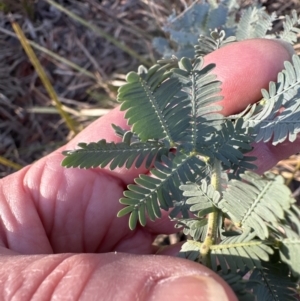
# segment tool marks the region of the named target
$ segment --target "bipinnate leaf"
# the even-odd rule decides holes
[[[244,280],[242,276],[234,271],[229,270],[228,273],[224,273],[222,270],[218,272],[218,275],[224,280],[225,280],[235,293],[239,301],[255,301],[255,295],[247,291],[246,288],[247,284],[253,284],[255,288],[255,284],[251,281]]]
[[[183,190],[183,196],[187,197],[187,199],[186,203],[190,205],[191,205],[190,210],[192,212],[196,213],[200,213],[205,209],[213,207],[213,206],[219,202],[220,198],[221,197],[220,192],[216,191],[210,183],[209,186],[204,178],[202,181],[201,179],[201,185],[198,185],[194,183],[182,185],[180,187],[181,190]]]
[[[208,54],[224,46],[234,42],[237,40],[234,36],[230,36],[227,38],[225,38],[226,34],[224,30],[219,31],[215,29],[215,30],[211,31],[210,36],[202,35],[201,34],[198,40],[198,44],[195,45],[195,57],[197,58]]]
[[[132,126],[132,131],[137,134],[141,141],[145,142],[149,139],[166,139],[173,145],[182,138],[185,131],[189,124],[186,117],[190,111],[189,103],[176,95],[181,91],[181,85],[177,78],[170,78],[171,73],[166,70],[165,66],[161,67],[158,63],[148,70],[145,68],[140,68],[138,73],[132,72],[127,75],[127,84],[120,87],[118,95],[118,100],[121,104],[120,109],[125,112],[125,118],[128,119],[128,124]]]
[[[195,261],[199,258],[200,254],[200,249],[201,243],[198,242],[193,240],[187,240],[181,247],[181,249],[178,255],[181,258],[189,259],[190,260]]]
[[[268,30],[272,30],[272,25],[276,18],[276,14],[274,13],[270,15],[266,13],[265,8],[258,8],[254,6],[250,6],[244,11],[240,20],[237,27],[236,33],[236,37],[238,41],[254,38],[264,38],[266,35]]]
[[[271,141],[273,145],[284,142],[287,139],[292,142],[296,140],[297,135],[300,131],[300,106],[299,102],[300,94],[300,59],[296,54],[292,58],[292,62],[284,62],[285,70],[279,73],[277,79],[277,83],[270,82],[269,91],[263,89],[262,92],[264,98],[260,106],[255,105],[258,109],[254,110],[252,115],[248,115],[245,119],[244,127],[252,127],[256,142],[262,141],[267,142]]]
[[[285,21],[283,23],[283,27],[284,29],[279,35],[280,38],[292,44],[297,42],[297,38],[300,32],[300,29],[296,27],[296,26],[300,24],[300,19],[297,14],[296,10],[292,10],[292,12],[291,16],[286,15],[285,17]]]
[[[296,287],[297,285],[295,281],[293,281],[290,275],[288,267],[282,263],[270,263],[264,262],[261,268],[255,268],[251,274],[249,280],[258,281],[254,287],[250,287],[253,289],[253,292],[256,296],[257,300],[270,301],[295,301],[299,300],[297,296]]]
[[[175,54],[179,58],[186,57],[193,58],[195,51],[194,53],[193,45],[195,45],[199,36],[209,36],[210,32],[216,28],[225,31],[228,36],[235,34],[239,11],[237,9],[239,6],[236,0],[231,0],[229,1],[209,1],[205,2],[193,1],[182,13],[177,16],[174,13],[169,17],[167,22],[162,29],[166,32],[169,37],[169,40],[162,38],[153,38],[153,47],[165,58],[168,58]]]
[[[217,80],[215,75],[211,71],[214,69],[215,65],[211,64],[204,66],[203,58],[200,57],[195,60],[193,64],[191,63],[190,59],[182,58],[179,62],[179,68],[172,68],[173,76],[179,79],[182,84],[183,99],[190,104],[190,114],[186,117],[188,117],[189,126],[186,130],[184,141],[190,145],[190,150],[197,151],[198,146],[196,145],[203,143],[211,133],[216,131],[224,121],[224,116],[219,113],[222,108],[221,106],[214,104],[224,98],[220,95],[221,89],[221,83]]]
[[[240,168],[245,167],[245,168],[254,169],[255,165],[249,163],[249,159],[244,154],[248,152],[252,149],[251,144],[253,140],[247,129],[243,128],[243,119],[238,119],[234,124],[229,121],[224,122],[220,130],[216,133],[212,133],[210,138],[205,141],[197,144],[197,151],[201,154],[205,155],[212,159],[215,158],[221,161],[226,168],[231,167],[235,165],[239,166]]]
[[[295,204],[291,206],[292,207],[288,209],[290,210],[286,210],[285,214],[286,220],[293,230],[299,235],[300,235],[300,208]]]
[[[183,226],[183,234],[188,235],[193,238],[193,240],[202,242],[205,238],[205,236],[207,232],[207,221],[208,223],[207,217],[198,217],[197,216],[190,218],[191,217],[185,218],[176,218],[172,219],[178,223],[174,226],[177,228],[182,228]]]
[[[209,14],[210,6],[208,3],[203,3],[193,2],[188,9],[181,14],[177,16],[173,13],[168,19],[166,23],[163,27],[164,32],[169,36],[169,40],[164,39],[162,38],[154,38],[153,43],[155,48],[164,58],[168,58],[175,54],[178,58],[185,57],[193,58],[194,54],[194,50],[193,46],[197,41],[199,34],[204,34],[206,31],[205,23]],[[176,46],[176,50],[170,45],[169,41],[170,39]]]
[[[279,247],[280,255],[281,260],[288,265],[294,275],[299,277],[300,275],[300,258],[299,254],[300,246],[300,236],[291,229],[288,227],[280,225],[284,230],[286,235],[286,238],[281,239],[279,243]]]
[[[150,170],[152,176],[148,175],[141,175],[135,179],[135,184],[128,185],[128,190],[124,191],[124,197],[120,199],[120,203],[127,205],[129,209],[123,209],[119,212],[119,216],[125,212],[128,213],[137,211],[141,225],[146,225],[146,212],[151,221],[161,216],[160,209],[167,210],[173,207],[175,201],[182,201],[182,195],[179,188],[180,184],[195,180],[196,176],[204,173],[204,169],[205,163],[195,156],[191,156],[181,153],[174,154],[170,153],[168,157],[166,156],[161,156],[161,162],[156,161],[154,164],[154,168]],[[136,224],[130,222],[130,228],[134,230]]]
[[[246,268],[253,269],[254,267],[261,268],[261,261],[269,261],[269,255],[273,254],[273,249],[262,241],[255,238],[256,234],[253,232],[246,231],[243,234],[230,237],[223,239],[220,244],[211,246],[211,254],[210,252],[212,268],[216,271],[219,263],[223,272],[227,273],[229,269],[233,271],[239,270],[242,271]]]
[[[252,172],[248,171],[241,175],[240,175],[243,181],[235,180],[229,181],[229,184],[223,194],[223,198],[217,205],[223,212],[229,215],[233,222],[237,223],[241,227],[248,227],[253,229],[258,237],[262,240],[268,238],[269,235],[268,224],[273,224],[284,218],[284,211],[288,209],[296,201],[291,197],[291,193],[284,183],[284,179],[280,176],[276,176],[271,174],[267,174],[263,177],[260,176]]]
[[[81,148],[71,151],[63,152],[66,156],[62,162],[63,167],[68,167],[91,168],[99,167],[103,168],[107,166],[112,170],[116,168],[125,166],[128,169],[134,166],[138,169],[144,162],[145,167],[149,169],[155,157],[158,161],[162,155],[169,153],[169,148],[166,148],[162,143],[153,141],[145,143],[141,142],[132,143],[128,142],[117,143],[111,142],[107,142],[103,139],[96,143],[88,143],[90,144],[82,143],[77,145]]]

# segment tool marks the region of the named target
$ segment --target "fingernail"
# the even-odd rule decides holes
[[[295,53],[295,51],[292,45],[289,43],[281,39],[275,39],[273,40],[281,44],[288,52],[290,56],[293,56]]]
[[[177,277],[165,279],[158,282],[154,288],[151,295],[150,299],[148,301],[186,301],[190,300],[205,301],[215,301],[220,300],[225,301],[229,300],[227,295],[222,285],[213,279],[207,276],[193,275],[194,276]]]

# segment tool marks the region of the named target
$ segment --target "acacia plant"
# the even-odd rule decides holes
[[[125,206],[118,214],[119,218],[129,215],[129,227],[134,230],[138,223],[144,227],[148,219],[153,221],[161,217],[161,210],[167,210],[171,220],[175,220],[189,238],[182,246],[180,256],[203,264],[215,271],[228,282],[241,300],[297,300],[297,285],[300,273],[300,210],[281,176],[268,172],[261,176],[255,173],[254,157],[249,156],[254,141],[272,142],[274,146],[287,140],[294,141],[300,130],[300,58],[295,54],[290,62],[285,62],[285,69],[278,74],[277,82],[271,82],[268,90],[262,90],[262,100],[246,108],[242,113],[227,117],[221,115],[220,99],[221,84],[213,73],[214,64],[203,66],[203,55],[235,41],[234,37],[225,38],[225,31],[213,30],[209,37],[201,36],[195,48],[195,58],[163,59],[149,69],[142,66],[127,75],[127,83],[119,89],[118,100],[121,104],[120,110],[124,111],[130,130],[124,130],[112,124],[117,135],[123,137],[120,143],[108,142],[103,139],[94,143],[80,143],[77,150],[64,151],[63,166],[85,168],[108,167],[112,170],[118,167],[137,168],[143,165],[150,171],[148,175],[142,174],[129,185],[119,202]],[[284,31],[277,35],[293,42],[298,31],[294,26],[298,21],[294,12],[292,18],[287,18]]]

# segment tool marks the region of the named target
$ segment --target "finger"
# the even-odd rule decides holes
[[[154,252],[152,244],[157,232],[138,226],[135,231],[131,231],[128,226],[128,218],[117,218],[116,214],[122,207],[118,200],[122,197],[124,187],[121,182],[100,172],[96,174],[93,170],[64,169],[60,172],[60,158],[52,158],[52,160],[40,160],[30,167],[26,167],[14,174],[0,180],[0,204],[1,212],[0,235],[0,246],[6,247],[22,254],[47,254],[69,252],[78,252],[100,253],[110,251],[118,251],[138,254],[150,254]],[[161,219],[154,228],[160,232],[173,233],[175,227]]]
[[[237,299],[226,283],[210,270],[203,266],[190,261],[166,256],[140,256],[110,253],[98,255],[92,254],[79,255],[71,254],[24,256],[1,256],[0,291],[3,300],[46,300],[50,299],[61,300],[69,300],[96,301],[119,300],[126,301],[139,300],[144,301],[209,300],[236,301]]]
[[[253,144],[254,148],[248,155],[256,157],[258,159],[254,162],[258,168],[254,172],[261,174],[269,170],[277,164],[281,160],[287,158],[292,155],[300,151],[300,140],[298,134],[298,139],[293,142],[286,141],[275,146],[270,142],[266,143],[261,142]]]
[[[222,113],[226,116],[240,112],[250,104],[254,103],[262,98],[261,91],[262,88],[267,89],[270,81],[276,81],[277,75],[284,67],[284,61],[291,61],[294,50],[290,44],[278,40],[258,39],[251,39],[228,45],[206,56],[204,60],[205,64],[216,63],[216,68],[212,71],[222,83],[222,94],[224,98],[220,103],[223,107]]]

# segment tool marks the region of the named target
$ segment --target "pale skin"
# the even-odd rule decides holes
[[[104,138],[110,141],[119,141],[109,124],[114,123],[122,127],[127,126],[122,113],[117,109],[94,122],[62,148],[0,181],[0,212],[1,216],[0,229],[0,300],[98,300],[102,301],[165,300],[237,300],[229,287],[211,271],[201,265],[174,257],[175,249],[163,250],[160,255],[154,255],[158,250],[152,246],[155,235],[163,233],[168,234],[176,232],[165,212],[162,218],[154,222],[148,221],[146,228],[138,227],[134,232],[128,229],[128,217],[117,218],[116,214],[122,207],[118,201],[125,187],[141,172],[146,172],[143,168],[130,170],[120,169],[113,171],[97,169],[85,170],[61,168],[62,150],[75,148],[77,143],[97,141]],[[222,87],[224,114],[228,115],[242,110],[248,103],[252,103],[260,99],[260,88],[267,88],[269,80],[276,80],[277,73],[282,70],[284,61],[291,59],[291,52],[280,44],[270,40],[249,40],[228,46],[207,56],[205,62],[214,62],[217,66],[215,72],[223,83]],[[286,142],[276,147],[260,144],[255,146],[254,153],[258,158],[259,173],[267,170],[279,161],[300,150],[300,139],[293,143]]]

